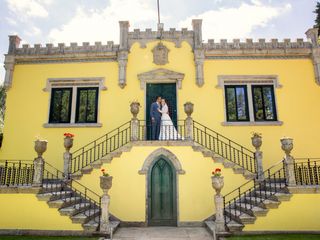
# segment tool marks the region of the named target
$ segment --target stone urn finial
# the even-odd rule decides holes
[[[251,139],[252,141],[252,145],[255,147],[256,151],[260,151],[260,148],[262,144],[262,138],[261,133],[253,132],[252,135]]]
[[[284,137],[280,139],[281,143],[281,147],[283,151],[284,151],[287,156],[290,156],[290,154],[293,148],[293,139],[289,137]]]
[[[188,118],[190,118],[192,113],[193,113],[194,108],[194,104],[191,102],[189,101],[185,103],[184,106],[184,110]]]
[[[45,140],[43,140],[37,139],[35,142],[34,148],[37,153],[39,158],[42,158],[43,153],[45,152],[47,148],[47,143],[49,143]]]
[[[134,119],[136,119],[139,112],[139,109],[141,105],[140,104],[138,101],[134,100],[135,101],[131,102],[130,106],[130,110],[132,114]]]
[[[212,172],[212,176],[211,178],[212,182],[212,186],[215,190],[217,195],[220,195],[222,189],[224,185],[224,178],[225,177],[221,176],[221,170],[220,168],[216,168],[215,171]]]
[[[108,195],[108,191],[111,189],[112,185],[112,183],[113,177],[108,174],[107,174],[105,169],[102,169],[101,171],[103,175],[101,176],[100,177],[100,188],[102,189],[104,194]]]

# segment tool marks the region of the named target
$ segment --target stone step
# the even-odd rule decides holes
[[[61,191],[63,186],[63,184],[61,183],[44,183],[42,186],[41,193],[54,192]]]
[[[215,161],[213,162],[219,163],[223,163],[225,160],[226,159],[218,155],[216,155],[213,157],[211,158]]]
[[[270,199],[266,199],[257,197],[246,197],[245,200],[249,203],[263,208],[272,209],[279,208],[277,207],[281,204],[280,203],[279,201],[275,201]]]
[[[265,208],[260,207],[247,203],[237,203],[232,207],[238,209],[241,211],[246,213],[250,215],[259,216],[266,216],[269,210]]]
[[[47,202],[50,208],[60,208],[70,206],[78,203],[81,202],[82,199],[79,197],[71,197],[69,198],[64,198],[60,199]]]
[[[283,201],[289,201],[292,195],[292,194],[289,193],[279,192],[276,193],[272,191],[261,191],[261,193],[258,189],[255,193],[256,195],[266,199],[266,198],[271,200],[278,201],[276,200]]]
[[[237,209],[230,209],[226,208],[225,211],[227,216],[231,218],[231,219],[235,221],[240,222],[243,224],[253,224],[256,219],[256,217],[254,216],[252,216]]]
[[[92,172],[93,168],[91,165],[87,165],[89,166],[86,166],[81,169],[81,173],[84,174],[88,174]]]
[[[73,205],[59,209],[60,214],[62,215],[71,216],[76,214],[82,211],[86,210],[91,207],[90,203],[86,202],[80,202],[82,203],[77,203]]]
[[[72,196],[73,192],[71,191],[59,191],[55,192],[49,192],[37,194],[37,198],[42,201],[46,201],[55,200]]]
[[[236,164],[228,160],[225,160],[223,163],[224,167],[229,168],[233,168]]]
[[[103,164],[101,160],[96,160],[98,161],[94,161],[94,162],[90,164],[94,169],[100,169],[101,168]]]
[[[79,171],[71,174],[71,178],[75,180],[80,180],[83,175],[81,172],[82,171]]]
[[[215,233],[218,238],[219,239],[223,239],[220,237],[228,237],[232,235],[228,232],[227,233],[227,229],[225,229],[225,232],[223,232],[217,233],[216,228],[215,222],[211,220],[207,220],[209,221],[205,221],[205,225],[207,229],[210,233],[213,236]]]
[[[226,225],[228,229],[231,233],[234,233],[241,232],[244,227],[244,225],[233,220],[229,221]]]
[[[100,212],[100,210],[98,209],[89,209],[75,215],[71,217],[73,223],[81,223],[81,224],[89,222],[89,221],[97,216],[99,216]]]
[[[85,231],[91,232],[95,232],[97,230],[99,223],[98,225],[99,219],[98,217],[97,217],[93,219],[88,222],[83,224],[83,229],[84,227]],[[110,229],[112,229],[112,231],[114,234],[120,225],[120,221],[116,221],[110,220]]]

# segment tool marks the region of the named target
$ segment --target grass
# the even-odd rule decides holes
[[[81,240],[95,240],[98,238],[80,237],[52,237],[34,236],[0,236],[0,240],[19,240],[17,239],[26,240]]]
[[[243,236],[235,236],[228,239],[232,240],[255,240],[310,240],[308,239],[313,240],[319,239],[320,240],[320,234],[318,235],[314,234],[278,234],[274,235],[261,235]]]

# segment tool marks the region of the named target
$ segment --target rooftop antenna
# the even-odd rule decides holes
[[[164,24],[160,22],[160,5],[159,0],[157,0],[157,4],[158,18],[158,25],[157,23],[158,30],[160,34],[159,38],[161,42],[163,27],[164,29]]]

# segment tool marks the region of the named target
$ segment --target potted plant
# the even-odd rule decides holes
[[[34,148],[38,155],[38,157],[42,157],[43,153],[45,152],[47,148],[47,144],[48,142],[47,140],[43,140],[39,138],[38,137],[35,141],[35,143]]]
[[[212,178],[211,176],[212,182],[212,186],[215,190],[218,196],[219,194],[220,196],[221,189],[222,189],[224,185],[224,180],[222,175],[221,177],[221,170],[220,168],[216,168],[212,173]]]
[[[64,133],[65,138],[64,139],[64,146],[67,151],[68,151],[72,148],[73,144],[73,140],[74,134],[70,133]]]
[[[107,194],[108,194],[109,189],[112,187],[112,181],[113,177],[108,174],[105,169],[101,169],[102,175],[101,177],[100,175],[100,187],[106,195]]]
[[[131,102],[130,106],[130,110],[133,116],[133,118],[136,118],[139,112],[139,109],[141,105],[140,104],[137,100],[135,100]]]
[[[252,144],[256,149],[258,151],[259,151],[262,144],[262,135],[261,133],[253,132],[252,133],[252,138],[251,136]]]
[[[184,110],[188,117],[191,117],[192,112],[193,114],[194,104],[191,102],[189,101],[185,103],[184,106]]]

